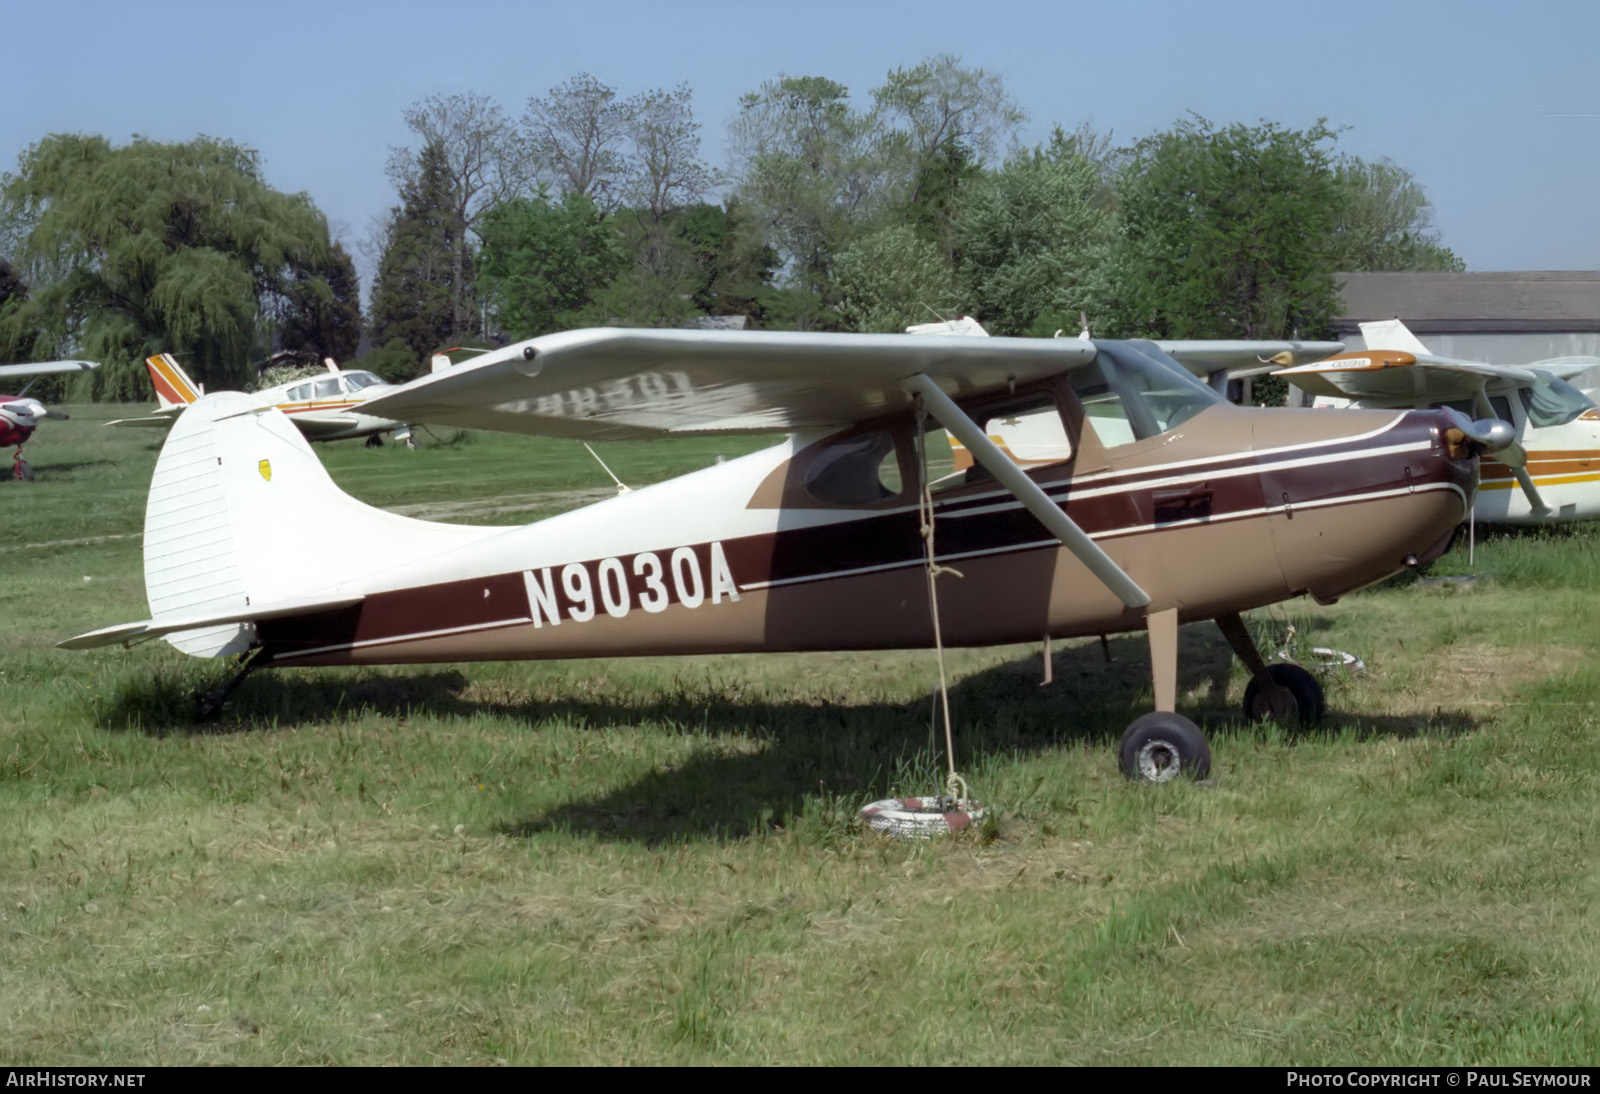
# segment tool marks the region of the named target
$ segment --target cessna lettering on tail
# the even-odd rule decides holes
[[[595,562],[577,562],[523,572],[533,626],[559,625],[564,615],[577,623],[595,619],[598,610],[617,620],[626,617],[635,606],[649,613],[660,613],[674,602],[691,609],[700,607],[709,597],[712,604],[741,600],[720,540],[709,544],[709,566],[704,566],[697,548],[685,546],[673,549],[669,555],[647,552],[621,558],[608,557]]]

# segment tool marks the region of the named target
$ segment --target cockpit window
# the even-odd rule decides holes
[[[338,377],[329,377],[315,381],[314,387],[316,399],[338,398],[341,393]]]
[[[308,383],[302,384],[288,390],[285,396],[286,400],[292,402],[306,401],[311,398],[312,385]]]
[[[1070,459],[1074,450],[1054,397],[1047,392],[986,408],[972,416],[984,433],[1014,464],[1030,470]],[[958,486],[991,481],[993,477],[961,442],[929,420],[924,440],[930,486],[936,492]]]
[[[1116,447],[1159,435],[1179,425],[1204,410],[1223,401],[1215,391],[1198,381],[1173,359],[1149,342],[1101,342],[1095,362],[1070,374],[1071,385],[1083,405],[1087,419],[1104,448]]]
[[[347,386],[348,390],[357,391],[370,386],[382,383],[381,379],[373,373],[362,371],[347,371],[342,374]]]
[[[1531,369],[1536,379],[1533,385],[1519,390],[1530,425],[1540,428],[1565,424],[1572,421],[1588,410],[1595,409],[1595,404],[1570,384],[1541,369]]]
[[[805,472],[805,489],[816,499],[831,504],[848,506],[872,504],[895,497],[901,492],[901,481],[894,435],[889,429],[879,429],[846,437],[830,444],[812,458]]]

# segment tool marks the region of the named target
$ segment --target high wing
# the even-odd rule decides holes
[[[1488,384],[1502,384],[1509,387],[1534,385],[1538,378],[1529,368],[1481,364],[1397,350],[1377,349],[1344,354],[1319,362],[1274,372],[1311,395],[1374,401],[1396,400],[1409,405],[1415,401],[1445,402],[1471,398]]]
[[[5,365],[0,365],[0,378],[22,377],[63,373],[91,370],[98,367],[98,362],[79,360],[62,360],[56,361]]]
[[[1271,373],[1285,366],[1320,360],[1338,353],[1345,348],[1341,342],[1248,340],[1156,340],[1154,344],[1186,367],[1189,371],[1213,384],[1224,374],[1227,379],[1243,379]]]
[[[903,382],[923,374],[956,398],[997,390],[1085,365],[1095,358],[1096,346],[1083,339],[957,338],[934,334],[855,334],[662,330],[607,328],[561,332],[516,344],[418,380],[366,404],[364,412],[395,420],[599,440],[669,435],[784,432],[840,426],[909,407],[913,398]]]

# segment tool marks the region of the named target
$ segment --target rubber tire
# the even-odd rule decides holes
[[[35,473],[31,464],[24,462],[15,463],[13,469],[13,477],[15,481],[32,482],[35,478]]]
[[[1155,783],[1167,782],[1181,774],[1193,779],[1204,779],[1209,773],[1211,754],[1204,734],[1192,721],[1175,713],[1157,711],[1138,718],[1126,730],[1119,743],[1119,764],[1124,775],[1130,780]],[[1166,759],[1158,774],[1150,774],[1148,763]]]
[[[1326,712],[1326,702],[1322,687],[1314,675],[1299,665],[1287,663],[1275,663],[1268,666],[1268,673],[1274,683],[1287,688],[1295,699],[1299,726],[1312,726],[1321,722]],[[1255,711],[1254,704],[1262,689],[1261,681],[1253,677],[1248,683],[1243,697],[1242,708],[1245,718],[1252,722],[1264,722],[1271,715]]]

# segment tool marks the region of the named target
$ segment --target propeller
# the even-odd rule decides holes
[[[1516,439],[1516,427],[1503,420],[1492,418],[1472,420],[1460,412],[1450,408],[1445,408],[1455,427],[1469,440],[1477,444],[1482,452],[1494,456],[1509,468],[1528,500],[1534,516],[1542,517],[1552,513],[1551,508],[1544,503],[1526,469],[1527,451]]]

